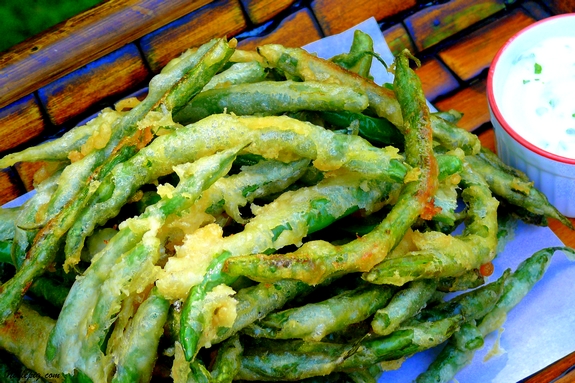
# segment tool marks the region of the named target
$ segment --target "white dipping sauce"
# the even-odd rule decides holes
[[[518,134],[531,143],[551,153],[570,158],[575,158],[575,37],[554,37],[546,40],[523,53],[513,61],[508,78],[506,79],[500,104],[501,112],[508,123]]]

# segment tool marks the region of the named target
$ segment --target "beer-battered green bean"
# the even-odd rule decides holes
[[[330,60],[340,66],[365,78],[369,78],[372,63],[372,59],[375,54],[373,48],[373,41],[369,35],[359,30],[355,30],[350,50],[350,52],[334,56]]]
[[[432,134],[429,117],[429,112],[419,79],[409,67],[409,53],[404,53],[396,62],[395,88],[401,105],[405,125],[401,128],[406,139],[406,160],[408,164],[420,170],[414,180],[406,183],[396,203],[390,212],[376,228],[364,236],[347,244],[338,246],[324,241],[314,241],[308,242],[294,252],[286,254],[238,256],[225,261],[224,271],[232,275],[243,275],[258,281],[275,281],[281,279],[297,279],[310,284],[317,284],[333,275],[338,275],[346,273],[371,270],[373,266],[381,262],[402,238],[406,232],[420,216],[426,219],[432,218],[434,211],[432,198],[438,186],[438,167],[433,151]]]
[[[125,344],[123,344],[121,350],[114,350],[114,354],[117,359],[115,362],[116,366],[116,371],[111,381],[112,383],[149,381],[152,377],[152,371],[157,355],[157,351],[160,338],[163,333],[163,326],[167,319],[170,303],[160,295],[158,294],[157,289],[154,288],[148,297],[139,307],[129,326],[126,334],[124,334]]]
[[[369,105],[379,117],[385,118],[395,125],[399,127],[403,124],[400,107],[393,91],[379,85],[352,72],[345,70],[338,65],[322,59],[299,48],[288,48],[275,44],[259,46],[258,51],[272,67],[278,68],[292,76],[308,81],[324,81],[352,87],[359,92],[365,92],[369,100]]]
[[[343,129],[347,129],[355,123],[358,123],[358,134],[366,139],[373,144],[378,146],[391,145],[400,148],[404,148],[404,138],[400,131],[395,126],[385,119],[368,116],[363,114],[345,111],[338,111],[336,112],[320,112],[319,115],[324,121],[336,127]]]
[[[0,348],[9,352],[16,357],[28,368],[45,377],[52,376],[54,379],[46,379],[51,382],[62,382],[62,377],[61,372],[49,366],[43,358],[43,350],[45,349],[48,336],[55,324],[54,320],[46,316],[41,315],[35,310],[30,307],[28,303],[23,303],[15,313],[2,324],[0,324]]]
[[[564,247],[551,247],[541,249],[522,262],[517,268],[505,281],[502,293],[494,308],[481,318],[476,321],[472,321],[462,326],[424,373],[420,374],[417,379],[416,383],[426,383],[430,382],[445,383],[451,381],[455,374],[471,362],[476,350],[483,346],[483,338],[503,325],[507,317],[507,313],[517,305],[543,276],[548,267],[552,257],[556,251],[563,251],[571,259],[575,259],[575,253],[573,249]]]
[[[388,303],[395,289],[390,286],[380,286],[368,284],[353,290],[349,290],[323,301],[285,310],[270,314],[261,320],[247,327],[243,332],[253,337],[262,337],[276,339],[284,339],[299,338],[310,341],[319,341],[329,334],[343,329],[350,325],[358,323],[366,319]]]
[[[213,76],[211,80],[206,84],[202,90],[203,91],[211,89],[220,88],[238,84],[259,82],[265,80],[267,75],[267,71],[261,63],[256,61],[235,63],[225,70]]]
[[[179,114],[175,115],[175,121],[183,124],[187,124],[195,122],[210,115],[226,112],[238,115],[272,115],[303,110],[341,111],[361,112],[368,106],[368,98],[362,93],[345,86],[314,81],[298,82],[287,80],[285,81],[263,81],[256,83],[241,84],[204,91],[197,95]]]
[[[243,346],[242,346],[238,336],[236,335],[225,341],[219,349],[211,373],[212,378],[215,383],[231,383],[238,371],[241,363],[241,356],[243,352]]]
[[[60,137],[52,140],[49,140],[41,144],[29,147],[21,151],[7,155],[0,160],[0,168],[5,168],[19,162],[48,161],[69,161],[69,153],[75,150],[79,150],[85,144],[89,137],[103,125],[107,123],[108,127],[112,125],[124,114],[111,109],[107,108],[100,112],[97,116],[83,125],[72,128]]]
[[[267,341],[253,347],[245,347],[240,369],[235,378],[249,380],[298,380],[313,376],[323,376],[335,371],[351,371],[368,368],[375,364],[385,361],[396,360],[435,346],[444,342],[457,330],[462,322],[462,316],[456,316],[433,322],[427,322],[403,328],[387,336],[364,340],[358,344],[343,344],[320,342],[286,341]]]
[[[229,149],[226,151],[203,158],[180,169],[180,182],[172,194],[147,208],[143,215],[125,223],[119,232],[113,237],[105,248],[93,258],[91,264],[82,277],[72,287],[50,338],[46,351],[46,359],[60,368],[62,372],[70,374],[80,364],[87,363],[82,354],[87,335],[97,331],[96,337],[101,336],[102,326],[110,321],[107,310],[116,311],[122,292],[119,288],[125,286],[107,286],[112,289],[100,291],[109,274],[124,254],[134,256],[147,256],[146,248],[153,249],[159,240],[154,236],[170,214],[176,214],[181,210],[194,204],[203,190],[229,171],[238,149]],[[107,300],[106,296],[112,299],[110,305],[102,303],[98,313],[92,314],[101,298]],[[103,373],[99,368],[89,369],[87,364],[88,371],[82,369],[85,375]],[[92,315],[96,315],[96,327],[90,328]]]
[[[398,153],[392,148],[378,149],[359,137],[339,135],[314,125],[283,117],[240,117],[229,115],[213,115],[198,122],[159,137],[127,161],[115,167],[100,184],[95,195],[99,197],[92,206],[85,207],[72,226],[66,237],[66,245],[67,263],[72,265],[78,260],[85,237],[92,233],[97,224],[103,224],[118,213],[123,204],[143,185],[171,172],[172,166],[184,162],[191,161],[219,150],[238,145],[250,144],[245,150],[269,158],[283,160],[292,160],[306,158],[313,160],[315,167],[321,170],[329,170],[344,168],[369,174],[375,177],[396,181],[402,181],[407,169]]]
[[[393,296],[389,304],[377,311],[374,316],[371,325],[374,332],[379,335],[388,335],[400,327],[401,323],[414,316],[425,307],[427,303],[435,291],[437,285],[437,281],[430,279],[411,282]]]
[[[206,322],[203,303],[207,293],[220,284],[229,284],[235,280],[235,276],[222,273],[222,267],[225,261],[243,254],[251,254],[264,252],[299,243],[304,236],[327,226],[336,220],[360,209],[370,211],[385,197],[393,185],[374,180],[369,180],[355,173],[333,177],[327,177],[317,185],[285,193],[263,208],[245,227],[243,231],[223,239],[220,246],[213,248],[212,252],[216,255],[208,268],[202,281],[197,285],[192,287],[183,308],[180,335],[180,341],[185,352],[187,361],[193,359],[202,345],[198,343],[205,332]],[[205,343],[212,343],[209,338]]]
[[[568,227],[573,228],[571,222],[552,205],[544,194],[534,187],[533,183],[524,180],[522,176],[517,176],[500,166],[494,167],[491,161],[486,160],[483,156],[467,156],[466,160],[474,171],[482,175],[490,186],[493,194],[507,201],[512,204],[525,209],[534,214],[549,218],[555,218]]]
[[[366,280],[375,283],[402,285],[409,281],[417,279],[458,276],[469,270],[477,269],[482,265],[491,261],[494,257],[497,244],[497,212],[498,202],[491,194],[488,186],[483,178],[472,171],[469,167],[465,167],[461,173],[465,188],[461,195],[468,206],[466,226],[462,233],[456,236],[447,235],[439,232],[424,232],[417,235],[418,241],[416,245],[417,249],[400,258],[386,259],[364,276]]]
[[[431,113],[431,124],[433,131],[433,138],[443,146],[449,150],[457,149],[458,148],[463,150],[468,155],[478,154],[481,149],[481,143],[478,136],[459,127],[449,121],[442,118],[437,114]]]

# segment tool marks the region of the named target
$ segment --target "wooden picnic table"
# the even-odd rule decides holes
[[[320,38],[341,32],[370,17],[375,18],[393,53],[408,47],[423,63],[417,70],[428,98],[439,110],[455,109],[464,113],[460,126],[479,135],[484,145],[495,150],[494,135],[490,120],[485,92],[487,71],[494,56],[507,39],[520,30],[538,20],[557,14],[575,12],[575,0],[458,0],[444,1],[396,0],[377,1],[359,0],[170,0],[109,0],[28,40],[0,55],[0,156],[60,134],[100,109],[140,89],[170,60],[186,49],[223,35],[238,38],[240,48],[253,48],[262,43],[275,42],[290,46],[302,46]],[[27,163],[0,170],[0,205],[33,189],[33,174],[41,164]],[[575,353],[525,382],[575,381],[573,373],[554,381],[575,363]],[[575,233],[552,219],[549,226],[566,245],[575,247]]]

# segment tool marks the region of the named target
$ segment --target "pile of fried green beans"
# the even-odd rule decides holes
[[[236,40],[216,39],[182,54],[151,79],[145,99],[132,101],[130,107],[105,108],[95,118],[56,139],[0,158],[2,168],[21,162],[42,162],[33,194],[21,207],[0,209],[0,381],[15,382],[25,373],[50,382],[216,382],[281,380],[375,382],[386,368],[416,353],[446,343],[444,350],[417,382],[447,382],[470,361],[486,335],[495,330],[543,274],[556,250],[571,254],[571,248],[544,248],[492,282],[486,271],[519,220],[543,226],[551,217],[571,226],[522,173],[501,163],[473,134],[457,127],[458,111],[431,113],[412,65],[419,62],[406,50],[389,65],[394,74],[394,84],[376,85],[369,76],[374,54],[370,37],[357,31],[349,52],[325,61],[301,49],[269,44],[250,52],[236,49]],[[445,298],[449,292],[462,292],[454,298]]]

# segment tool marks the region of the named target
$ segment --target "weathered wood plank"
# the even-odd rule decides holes
[[[392,53],[395,55],[399,54],[402,51],[407,48],[413,53],[417,52],[416,51],[415,47],[407,31],[402,24],[398,23],[388,28],[382,32],[387,43]]]
[[[266,22],[274,17],[294,3],[294,0],[240,0],[251,22],[257,25]]]
[[[551,10],[554,14],[569,13],[575,12],[575,0],[545,0],[544,2]]]
[[[417,0],[391,0],[381,1],[359,0],[355,1],[345,0],[314,0],[311,4],[312,9],[325,35],[330,35],[340,33],[373,16],[376,20],[380,21],[384,19],[409,9],[417,4]]]
[[[149,72],[139,51],[135,44],[129,44],[121,48],[39,89],[38,95],[52,123],[59,126],[74,117],[95,107],[103,101],[116,101],[117,97],[133,89],[144,82],[149,77]]]
[[[521,9],[517,9],[508,15],[468,35],[460,40],[454,45],[438,53],[440,58],[456,73],[459,78],[465,81],[472,79],[490,66],[491,62],[499,50],[513,35],[536,21],[536,20],[529,16]]]
[[[0,56],[0,108],[42,87],[82,66],[119,48],[193,11],[210,2],[209,0],[117,0],[108,1],[60,24],[46,32],[22,43]]]
[[[41,113],[40,107],[34,95],[31,94],[1,109],[0,110],[0,135],[2,138],[0,141],[0,153],[24,144],[29,141],[41,135],[46,127],[46,124]]]
[[[249,50],[254,49],[258,46],[269,43],[276,43],[291,47],[300,47],[317,40],[322,37],[320,28],[314,20],[313,15],[309,9],[304,8],[285,18],[275,30],[265,36],[249,38],[240,41],[238,45],[240,48]]]
[[[464,114],[457,125],[469,131],[473,131],[482,125],[489,122],[490,118],[486,94],[486,80],[476,82],[469,86],[462,89],[446,98],[436,102],[433,104],[440,110],[445,111],[454,109]]]
[[[152,70],[156,73],[167,64],[170,60],[189,48],[198,46],[215,37],[232,37],[245,29],[247,24],[243,14],[239,0],[217,0],[143,37],[140,41],[140,45]]]
[[[505,0],[453,0],[444,4],[428,7],[406,18],[405,23],[407,29],[414,40],[416,47],[421,51],[434,45],[505,8]]]
[[[17,174],[16,176],[11,168],[0,170],[0,205],[4,204],[16,198],[24,193],[18,185]]]
[[[435,58],[431,58],[425,62],[418,68],[416,68],[416,72],[421,80],[423,90],[428,100],[431,101],[442,95],[446,94],[458,88],[459,84],[457,80],[441,62]]]

